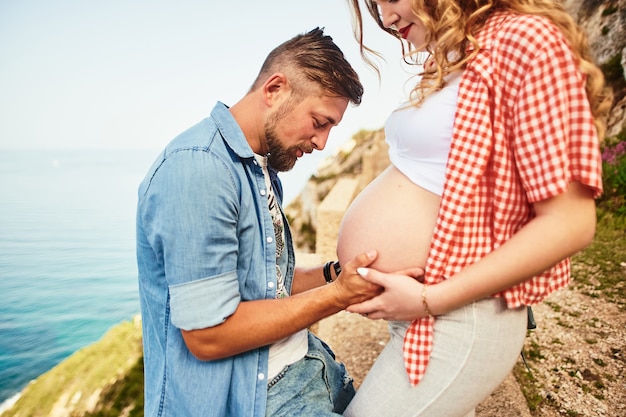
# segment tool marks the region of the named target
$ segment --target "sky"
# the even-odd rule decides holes
[[[350,13],[345,0],[300,1],[296,0],[237,1],[179,0],[96,1],[90,0],[0,0],[0,149],[161,149],[176,135],[207,116],[217,100],[232,105],[245,94],[270,50],[291,37],[319,26],[334,39],[361,77],[365,92],[361,106],[348,108],[341,124],[332,131],[326,151],[336,148],[361,129],[377,129],[383,126],[390,111],[402,101],[408,73],[402,64],[398,42],[377,28],[368,16],[366,35],[369,44],[384,54],[387,62],[381,62],[382,80],[362,62],[352,33]]]

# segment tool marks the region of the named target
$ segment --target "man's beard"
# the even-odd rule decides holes
[[[276,127],[280,120],[284,119],[292,110],[296,101],[296,97],[292,97],[291,99],[281,105],[276,112],[269,117],[265,124],[264,129],[266,143],[268,150],[268,163],[271,167],[280,172],[285,172],[291,170],[297,161],[297,153],[299,149],[297,146],[287,148],[283,146],[276,132]],[[312,152],[311,148],[308,152]]]
[[[275,132],[274,126],[266,125],[265,130],[266,144],[268,148],[268,165],[278,171],[283,172],[291,170],[297,161],[297,147],[286,148],[282,145]]]
[[[293,146],[288,148],[283,145],[276,132],[276,128],[279,122],[292,112],[297,103],[300,99],[298,95],[294,95],[280,105],[277,111],[266,120],[264,128],[266,143],[268,150],[268,165],[280,172],[285,172],[291,170],[294,166],[297,160],[297,156],[300,150],[304,153],[311,153],[313,149],[312,145]]]

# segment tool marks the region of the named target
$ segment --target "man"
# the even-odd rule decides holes
[[[301,155],[324,149],[330,129],[341,120],[349,102],[359,105],[363,91],[357,76],[337,46],[319,28],[285,42],[270,53],[250,91],[230,109],[218,101],[210,116],[174,139],[160,155],[139,188],[137,223],[137,252],[144,347],[146,416],[327,416],[340,414],[354,394],[351,379],[326,346],[306,329],[319,320],[379,294],[379,288],[361,279],[355,269],[371,264],[376,253],[363,254],[345,265],[337,278],[338,269],[331,271],[331,261],[321,268],[296,268],[290,231],[281,208],[282,188],[275,171],[290,170]]]

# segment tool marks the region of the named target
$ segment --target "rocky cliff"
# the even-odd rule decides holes
[[[311,176],[299,194],[285,210],[287,216],[294,235],[294,242],[298,250],[304,252],[316,252],[317,209],[320,204],[336,184],[340,178],[350,178],[358,180],[360,190],[388,165],[387,146],[384,140],[384,134],[382,130],[376,131],[360,131],[342,145],[333,156],[324,160],[318,168],[317,173]],[[367,154],[370,158],[364,158]]]

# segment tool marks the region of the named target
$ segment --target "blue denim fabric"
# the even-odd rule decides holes
[[[174,139],[157,159],[140,185],[137,215],[137,256],[143,331],[145,378],[145,416],[264,416],[266,408],[268,348],[257,349],[222,360],[203,362],[196,359],[188,350],[182,338],[180,329],[190,330],[214,326],[221,323],[234,312],[240,301],[275,298],[276,283],[274,230],[268,207],[266,186],[262,170],[238,125],[224,104],[217,103],[210,116]],[[295,263],[290,231],[286,227],[285,236],[289,257],[286,279],[287,289],[291,288]],[[278,197],[282,199],[282,187],[275,172],[271,171],[272,185]]]
[[[355,394],[353,380],[348,374],[343,364],[335,361],[335,355],[325,343],[309,332],[309,345],[308,352],[304,358],[287,367],[268,384],[267,417],[311,417],[340,416]]]

